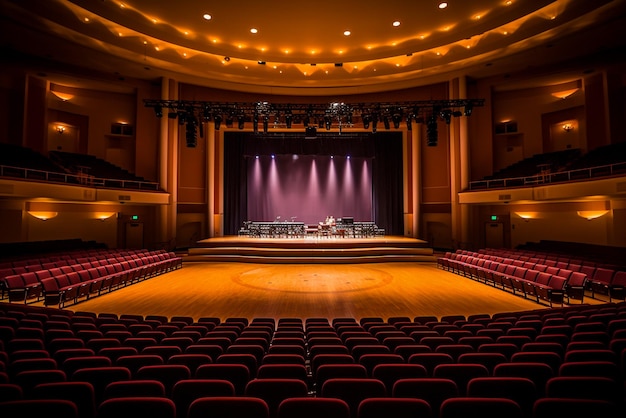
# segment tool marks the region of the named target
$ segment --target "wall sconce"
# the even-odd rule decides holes
[[[536,212],[515,212],[515,214],[526,222],[528,222],[532,219],[536,219],[538,217]]]
[[[587,211],[577,211],[578,216],[587,220],[590,221],[594,219],[599,218],[605,215],[610,211],[608,210],[591,210]]]
[[[63,134],[65,132],[66,128],[65,126],[59,125],[57,127],[56,125],[56,130],[59,134]]]
[[[49,220],[54,218],[58,216],[58,212],[50,211],[28,211],[28,214],[34,217],[43,221]]]
[[[50,92],[62,101],[68,101],[75,97],[74,96],[74,95],[66,93],[63,93],[55,91],[50,91]]]
[[[575,93],[580,89],[578,88],[573,88],[575,89],[571,89],[557,92],[552,93],[552,97],[553,96],[560,99],[565,99]]]
[[[563,130],[568,133],[574,129],[574,127],[571,123],[567,123],[562,126],[562,128]]]
[[[95,215],[95,219],[97,219],[103,222],[112,217],[115,215],[115,212],[96,212]]]

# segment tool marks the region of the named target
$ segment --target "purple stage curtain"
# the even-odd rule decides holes
[[[247,210],[248,218],[253,221],[293,220],[311,225],[324,220],[328,214],[338,218],[345,217],[353,217],[355,221],[373,221],[371,166],[371,158],[349,158],[345,156],[311,155],[297,155],[292,155],[247,157]]]
[[[224,134],[224,235],[236,235],[246,220],[273,221],[279,215],[283,221],[293,220],[308,223],[316,223],[331,215],[335,217],[354,217],[354,221],[373,221],[389,235],[403,235],[403,217],[402,134],[398,132],[363,133],[358,135],[318,135],[318,139],[305,139],[303,131],[277,135],[230,131]]]

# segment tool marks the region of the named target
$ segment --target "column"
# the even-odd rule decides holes
[[[208,237],[210,238],[215,236],[215,221],[214,216],[215,212],[215,204],[216,186],[215,182],[216,158],[216,144],[215,125],[212,121],[207,123],[207,146],[206,144],[207,160],[207,221]]]
[[[421,155],[422,125],[418,123],[414,123],[411,131],[412,153],[411,157],[412,169],[413,199],[412,201],[413,219],[412,225],[413,237],[418,238],[420,237],[421,215],[421,197],[422,193],[421,174]]]

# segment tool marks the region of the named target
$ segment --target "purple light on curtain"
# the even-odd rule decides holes
[[[336,218],[345,217],[353,217],[355,221],[373,221],[371,159],[304,155],[279,155],[274,158],[267,156],[248,159],[247,176],[248,174],[247,209],[249,221],[273,221],[279,217],[283,221],[294,220],[311,224],[324,220],[330,214]]]

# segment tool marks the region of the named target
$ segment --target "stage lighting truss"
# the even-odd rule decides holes
[[[251,103],[175,100],[143,100],[146,107],[153,108],[157,117],[162,117],[166,108],[168,118],[178,118],[179,124],[184,125],[187,120],[191,119],[201,122],[213,122],[218,131],[224,121],[227,128],[234,128],[233,120],[237,120],[236,129],[244,129],[247,121],[252,121],[254,133],[259,133],[259,124],[262,128],[262,133],[267,134],[271,127],[291,129],[293,125],[301,125],[305,128],[310,125],[327,130],[336,129],[341,133],[344,128],[356,127],[359,121],[364,129],[376,132],[378,128],[378,122],[382,122],[385,130],[400,129],[403,120],[406,124],[407,130],[412,130],[412,123],[423,123],[429,120],[432,128],[435,120],[450,124],[453,118],[471,115],[475,108],[484,106],[485,99],[432,100],[380,103],[350,103],[338,101],[329,103],[292,104],[288,103],[271,103],[267,101],[260,101]]]

